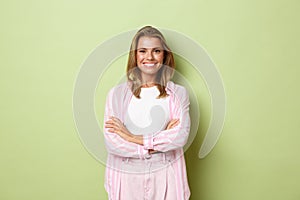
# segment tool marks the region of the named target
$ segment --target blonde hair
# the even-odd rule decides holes
[[[172,77],[174,73],[175,65],[173,54],[168,46],[164,37],[160,31],[155,28],[151,26],[145,26],[139,30],[135,35],[131,43],[126,72],[127,72],[127,79],[133,83],[131,89],[134,95],[138,98],[140,98],[140,94],[142,85],[142,81],[140,69],[137,66],[137,60],[136,56],[137,52],[137,47],[139,39],[144,36],[149,37],[154,37],[159,39],[162,45],[164,52],[164,56],[162,66],[157,73],[156,80],[157,87],[161,94],[156,98],[162,98],[168,96],[165,89],[167,83]]]

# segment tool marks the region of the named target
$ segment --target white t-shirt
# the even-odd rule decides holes
[[[170,119],[169,120],[170,115],[169,110],[169,96],[162,98],[157,99],[156,97],[160,94],[158,88],[155,86],[145,88],[141,88],[140,99],[137,98],[133,95],[129,104],[127,114],[126,112],[124,123],[126,127],[132,134],[139,135],[143,135],[147,133],[155,133],[165,129]]]

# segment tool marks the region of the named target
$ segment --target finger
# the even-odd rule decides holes
[[[121,120],[120,119],[116,117],[112,117],[112,120],[119,123],[123,124]]]
[[[109,119],[111,120],[107,120],[106,122],[111,123],[117,123],[119,122],[114,119]]]
[[[178,120],[173,120],[175,121],[171,121],[170,124],[170,125],[174,125],[174,124],[178,123]]]
[[[172,123],[173,125],[181,123],[179,122],[181,121],[177,120]]]
[[[113,121],[121,125],[123,124],[121,120],[117,118],[113,118]]]
[[[169,128],[173,128],[179,124],[179,121],[174,121],[176,122],[171,123],[169,127]]]
[[[174,120],[170,123],[174,124],[178,122],[178,120]]]
[[[174,120],[173,122],[172,120],[172,125],[180,123],[179,122],[179,120]]]
[[[177,127],[178,124],[174,125],[170,127],[173,128]]]
[[[169,123],[166,129],[171,129],[172,127],[171,123],[170,125]]]
[[[110,119],[115,121],[115,120],[119,118],[111,116]]]
[[[105,125],[105,128],[115,128],[115,126],[111,125]]]
[[[110,120],[105,122],[107,124],[113,124],[114,122]]]
[[[109,128],[111,129],[108,129],[108,132],[114,133],[115,132],[113,128]]]
[[[179,121],[179,119],[173,119],[169,122],[175,122]]]
[[[113,126],[120,127],[120,124],[118,122],[111,120],[110,120],[106,122],[106,124],[115,125]]]
[[[115,123],[118,123],[119,122],[118,118],[113,117],[112,116],[110,120]]]
[[[175,126],[179,124],[181,122],[177,121],[172,125]]]
[[[122,134],[122,133],[119,129],[113,128],[108,129],[109,132],[114,133],[115,133],[121,136]]]

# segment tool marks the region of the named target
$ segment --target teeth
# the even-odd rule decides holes
[[[152,67],[156,65],[154,64],[143,64],[148,67]]]

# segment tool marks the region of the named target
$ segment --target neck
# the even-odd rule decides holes
[[[157,83],[155,80],[156,77],[154,76],[151,76],[147,77],[142,77],[142,87],[150,87],[158,84]]]
[[[157,85],[157,83],[151,83],[147,82],[149,83],[143,83],[142,86],[144,88],[151,87]]]

